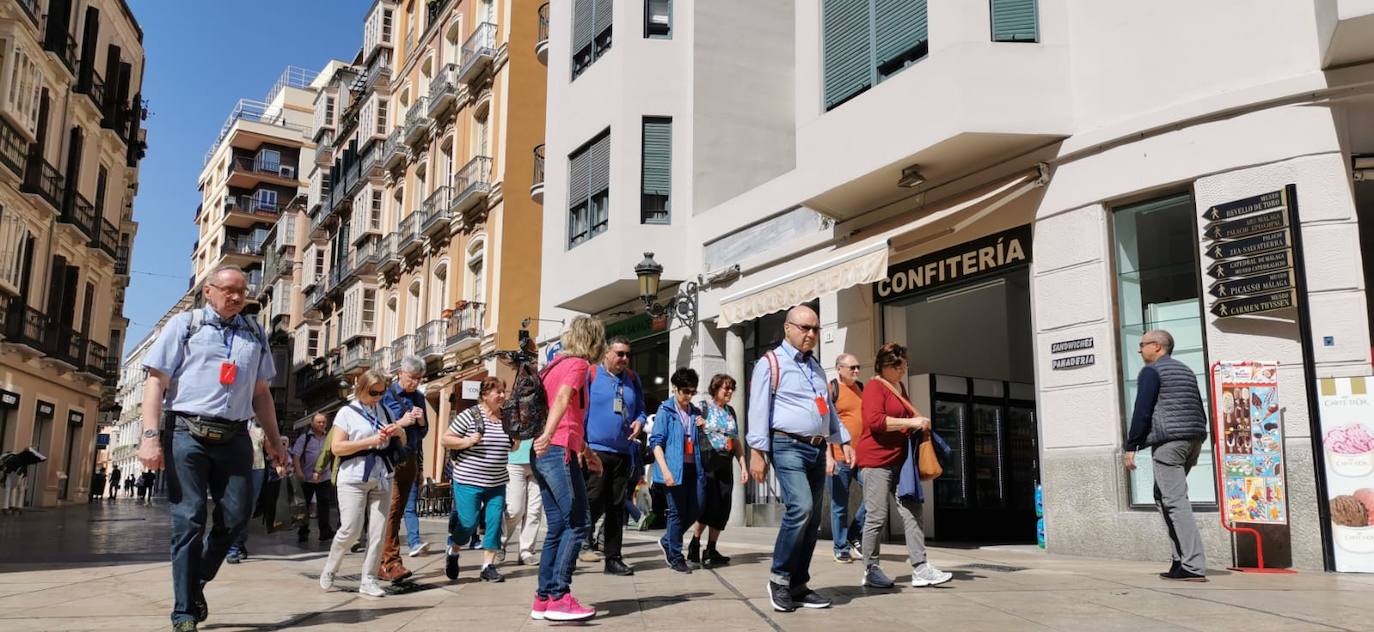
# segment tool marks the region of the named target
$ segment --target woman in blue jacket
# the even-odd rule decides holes
[[[657,466],[652,473],[652,483],[664,485],[668,502],[667,517],[667,530],[660,542],[668,567],[682,574],[691,572],[684,558],[682,549],[685,532],[699,517],[701,503],[700,499],[703,471],[698,448],[699,428],[706,423],[700,410],[691,403],[699,382],[698,374],[694,370],[684,367],[674,372],[669,381],[675,389],[674,397],[662,403],[656,415],[649,441]]]

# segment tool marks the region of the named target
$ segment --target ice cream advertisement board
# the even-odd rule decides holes
[[[1240,362],[1236,363],[1220,363],[1217,374],[1218,430],[1221,456],[1223,505],[1228,523],[1288,524],[1283,456],[1283,432],[1279,409],[1277,374],[1277,363]]]
[[[1369,391],[1374,385],[1374,377],[1353,377],[1349,378],[1320,378],[1318,382],[1322,444],[1332,530],[1333,549],[1336,570],[1342,572],[1374,572],[1374,398]]]

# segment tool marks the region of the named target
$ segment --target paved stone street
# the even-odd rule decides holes
[[[772,530],[741,529],[726,533],[723,552],[735,559],[729,567],[682,576],[665,569],[652,533],[627,533],[626,557],[639,571],[633,578],[609,578],[585,563],[574,581],[576,596],[598,608],[599,615],[589,626],[609,630],[964,630],[1118,630],[1294,631],[1374,629],[1374,576],[1309,573],[1285,576],[1215,572],[1207,584],[1172,584],[1155,577],[1162,565],[1048,555],[1031,547],[931,548],[932,561],[955,574],[955,580],[939,588],[913,589],[903,583],[901,547],[887,545],[884,564],[902,588],[890,593],[857,588],[860,565],[835,565],[823,541],[813,566],[814,587],[836,600],[832,610],[774,614],[763,593]],[[166,630],[171,596],[166,547],[166,505],[143,507],[122,499],[114,503],[37,511],[0,519],[0,630]],[[467,553],[463,575],[456,584],[444,579],[442,554],[406,559],[416,580],[385,599],[363,598],[352,592],[321,592],[315,582],[326,551],[322,544],[296,545],[293,532],[266,535],[256,523],[249,544],[252,559],[236,566],[226,565],[206,593],[213,614],[202,630],[339,629],[350,625],[371,630],[540,629],[548,624],[527,619],[536,569],[507,564],[505,584],[485,584],[475,581],[476,552]],[[427,540],[442,543],[444,520],[424,519]],[[349,555],[343,571],[355,573],[340,582],[345,589],[356,587],[359,555]]]

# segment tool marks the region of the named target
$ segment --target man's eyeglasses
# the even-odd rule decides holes
[[[223,286],[215,284],[209,284],[209,286],[228,296],[241,298],[246,296],[247,292],[247,288],[227,288]]]
[[[853,365],[841,366],[842,369],[856,371],[861,369],[861,365],[857,364]]]
[[[820,331],[820,326],[816,325],[804,325],[788,321],[785,323],[801,330],[805,333],[815,334]]]
[[[692,396],[696,394],[697,390],[693,388],[679,388],[678,391],[681,395]]]
[[[1139,349],[1143,349],[1146,345],[1153,344],[1159,344],[1158,342],[1154,341],[1141,341],[1138,346]]]
[[[614,351],[615,355],[620,358],[625,358],[629,356],[629,352]]]

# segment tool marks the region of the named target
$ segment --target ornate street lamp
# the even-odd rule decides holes
[[[694,280],[682,284],[675,295],[669,298],[666,303],[661,304],[657,302],[663,266],[654,260],[654,252],[644,252],[645,257],[634,269],[639,282],[640,297],[649,315],[655,318],[677,319],[679,323],[687,327],[694,335],[697,323],[699,286]]]

